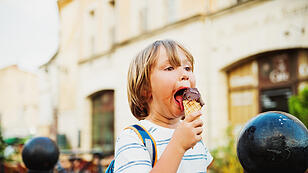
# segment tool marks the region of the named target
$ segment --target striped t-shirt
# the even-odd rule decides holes
[[[124,172],[127,173],[144,173],[149,172],[152,168],[152,161],[149,153],[147,149],[134,131],[130,129],[125,129],[119,136],[117,139],[115,149],[115,162],[114,169],[116,173]],[[206,173],[208,165],[212,162],[213,158],[202,141],[199,141],[193,148],[186,151],[179,166],[177,173]],[[157,150],[157,161],[159,159],[165,149],[167,145],[170,141],[174,131],[175,130],[159,126],[147,120],[142,120],[138,122],[138,123],[147,129],[152,136],[156,142]]]

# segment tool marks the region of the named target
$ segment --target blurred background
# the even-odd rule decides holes
[[[237,136],[244,124],[261,112],[276,110],[293,113],[307,126],[308,120],[308,38],[308,0],[302,0],[179,0],[27,0],[0,0],[0,7],[0,125],[1,129],[0,156],[5,169],[19,172],[23,170],[20,154],[24,141],[35,136],[47,136],[56,141],[61,150],[60,160],[64,168],[76,170],[97,158],[103,169],[113,157],[115,139],[124,128],[137,121],[131,114],[127,100],[126,81],[129,61],[144,47],[158,39],[173,39],[181,43],[191,52],[195,59],[195,72],[198,87],[205,102],[204,114],[205,130],[203,140],[210,150],[215,160],[210,172],[243,172],[236,158],[235,147]]]

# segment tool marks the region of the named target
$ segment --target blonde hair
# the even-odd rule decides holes
[[[190,52],[181,45],[173,40],[158,40],[148,46],[139,53],[132,61],[129,67],[128,74],[128,84],[127,86],[128,100],[132,114],[139,120],[143,119],[148,116],[149,110],[148,100],[150,99],[148,94],[151,89],[150,83],[150,79],[151,69],[155,64],[159,53],[159,49],[162,45],[165,48],[169,61],[171,65],[177,67],[181,65],[180,59],[177,52],[177,48],[181,49],[185,55],[188,59],[192,66],[192,71],[193,69],[194,59]]]

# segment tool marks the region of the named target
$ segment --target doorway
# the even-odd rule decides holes
[[[289,112],[288,105],[288,100],[291,95],[292,95],[292,91],[291,88],[283,88],[279,89],[273,89],[265,90],[261,91],[260,96],[260,100],[261,112],[272,111],[278,111]]]

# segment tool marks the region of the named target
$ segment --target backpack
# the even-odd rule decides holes
[[[139,138],[147,149],[150,154],[150,155],[152,162],[152,166],[153,168],[157,161],[157,154],[156,143],[154,139],[146,129],[140,125],[137,124],[130,126],[124,129],[131,129],[137,134]],[[105,173],[113,173],[114,171],[114,164],[115,160],[112,160],[112,161],[107,168]]]

